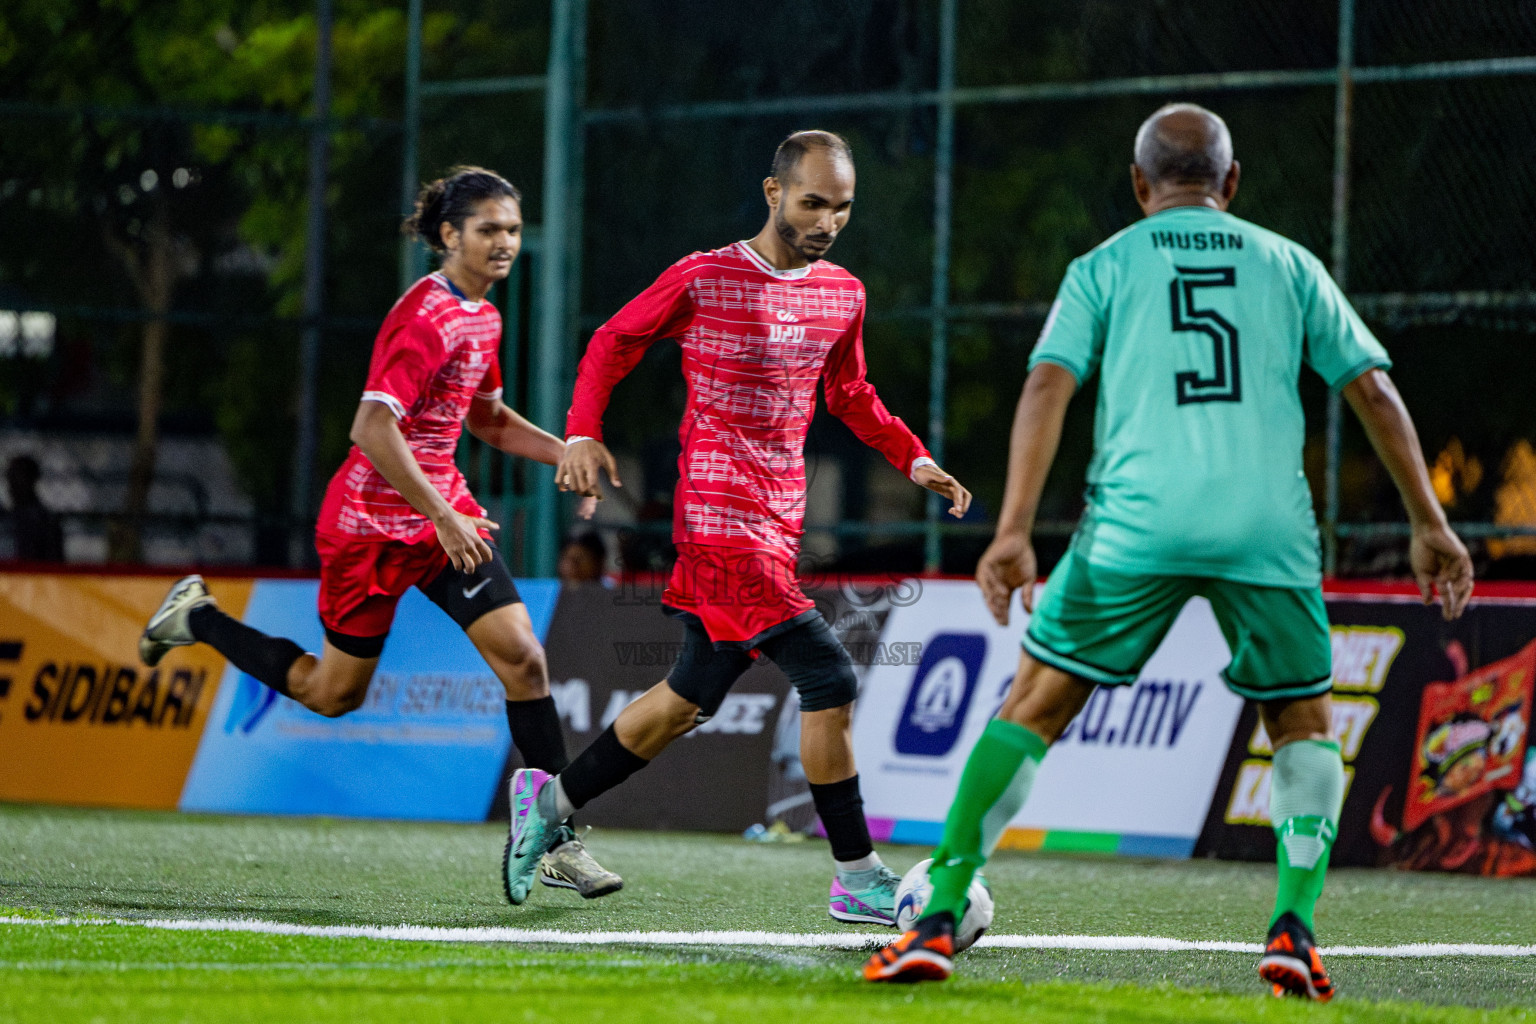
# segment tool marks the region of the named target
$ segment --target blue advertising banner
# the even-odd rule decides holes
[[[502,687],[461,629],[414,588],[401,599],[394,625],[364,706],[338,719],[322,717],[277,694],[230,665],[226,670],[180,801],[181,810],[232,813],[301,814],[466,821],[485,821],[510,748]],[[323,632],[316,615],[317,581],[258,580],[254,586],[243,619],[254,628],[291,638],[309,650],[320,650]],[[560,588],[555,580],[518,580],[518,586],[540,639],[546,635]]]

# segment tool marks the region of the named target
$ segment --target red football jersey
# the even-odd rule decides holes
[[[398,419],[400,430],[426,477],[457,511],[481,517],[485,510],[475,501],[453,459],[464,419],[474,398],[497,399],[503,393],[498,358],[502,320],[493,302],[466,300],[440,272],[418,280],[394,305],[376,337],[363,400],[384,403]],[[391,540],[414,543],[435,535],[431,522],[411,506],[355,445],[327,488],[318,519],[317,532],[352,540]]]
[[[662,337],[680,340],[688,395],[681,427],[680,479],[675,499],[674,538],[680,543],[759,548],[791,555],[799,551],[806,497],[804,443],[815,406],[815,385],[822,379],[829,410],[906,475],[928,451],[900,419],[890,414],[867,380],[862,342],[865,296],[863,285],[845,269],[823,261],[789,272],[774,269],[744,241],[720,249],[692,255],[673,265],[594,334],[580,363],[566,435],[602,438],[601,421],[613,387],[639,362],[647,348]]]

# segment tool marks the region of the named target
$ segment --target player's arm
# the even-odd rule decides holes
[[[586,496],[600,496],[599,477],[605,471],[614,487],[622,486],[613,455],[603,442],[602,421],[613,388],[636,366],[651,345],[663,338],[676,336],[685,330],[693,312],[684,274],[675,264],[594,333],[580,362],[566,427],[566,445],[556,471],[557,488]]]
[[[1046,479],[1059,445],[1066,409],[1078,386],[1077,378],[1061,364],[1043,360],[1029,373],[1017,407],[1011,431],[1005,493],[995,538],[978,563],[976,577],[990,611],[1000,625],[1007,625],[1012,592],[1021,588],[1025,608],[1032,611],[1033,587],[1038,572],[1031,537]]]
[[[465,424],[474,436],[503,452],[550,465],[558,465],[564,453],[565,442],[537,426],[497,398],[490,398],[477,394],[469,409]],[[597,497],[584,497],[575,510],[581,519],[591,519],[596,509]]]
[[[862,343],[863,304],[849,329],[832,348],[823,369],[823,384],[828,410],[844,422],[865,443],[883,454],[889,462],[916,483],[943,496],[951,502],[950,514],[959,519],[969,510],[972,495],[958,480],[941,469],[915,435],[900,418],[890,413],[867,378],[867,370]]]
[[[1001,626],[1007,624],[1012,591],[1022,588],[1023,607],[1032,612],[1037,566],[1031,536],[1046,479],[1057,452],[1067,405],[1081,384],[1095,373],[1103,352],[1108,283],[1100,279],[1102,271],[1090,256],[1074,260],[1068,268],[1029,361],[1030,369],[1017,407],[1011,433],[1005,493],[995,538],[979,562],[976,577],[990,611]]]
[[[391,486],[402,495],[412,507],[433,522],[439,540],[456,569],[466,572],[491,559],[492,550],[477,530],[496,529],[496,524],[483,518],[467,516],[454,509],[426,477],[399,428],[394,410],[384,401],[366,399],[360,403],[349,437]]]
[[[1439,501],[1435,496],[1414,425],[1398,391],[1387,374],[1381,369],[1370,369],[1347,384],[1342,393],[1363,424],[1371,444],[1388,470],[1402,498],[1411,525],[1410,564],[1425,604],[1431,603],[1436,589],[1439,593],[1445,620],[1457,619],[1466,606],[1473,589],[1473,567],[1465,547],[1451,529]]]
[[[505,453],[550,465],[558,465],[564,452],[565,444],[561,439],[540,428],[497,398],[491,399],[477,396],[470,405],[466,426],[475,437]]]

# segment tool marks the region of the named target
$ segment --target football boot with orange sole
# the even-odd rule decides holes
[[[896,982],[941,981],[947,979],[953,970],[955,920],[952,914],[945,912],[918,920],[913,928],[872,956],[863,968],[863,979],[874,982]]]
[[[1258,970],[1260,977],[1271,984],[1273,994],[1278,997],[1291,996],[1322,1002],[1330,1001],[1334,994],[1334,988],[1317,951],[1312,934],[1295,914],[1288,911],[1275,921],[1270,930]]]

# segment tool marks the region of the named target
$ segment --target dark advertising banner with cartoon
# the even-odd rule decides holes
[[[666,749],[651,765],[582,810],[579,823],[630,828],[736,831],[781,820],[794,830],[809,828],[816,820],[800,764],[798,702],[786,677],[764,658],[738,681],[714,717]],[[661,611],[661,584],[644,583],[608,588],[595,585],[563,588],[546,642],[551,684],[572,757],[597,737],[631,701],[667,676],[682,638],[682,625]],[[806,589],[860,668],[889,657],[916,656],[905,651],[887,651],[879,642],[892,595],[912,586],[905,583],[844,584],[812,580]],[[492,806],[491,817],[506,817],[505,794]]]
[[[1536,668],[1536,599],[1481,597],[1460,621],[1449,623],[1413,598],[1339,597],[1329,598],[1335,668],[1334,725],[1346,763],[1348,782],[1333,864],[1380,865],[1492,875],[1536,875],[1536,754],[1528,742]],[[1268,816],[1270,749],[1254,708],[1248,707],[1239,722],[1196,853],[1230,859],[1270,860],[1275,847]]]
[[[742,829],[762,818],[774,727],[791,687],[781,673],[762,661],[741,677],[714,717],[666,749],[651,766],[583,808],[578,823],[642,829]],[[628,703],[665,678],[674,661],[683,633],[681,623],[663,614],[649,587],[615,590],[589,585],[562,588],[546,642],[551,688],[563,723],[569,753],[574,757],[608,727]],[[494,816],[505,816],[504,794],[492,810]]]

